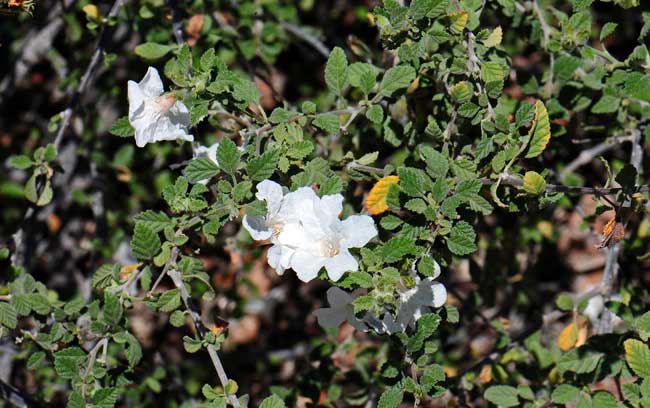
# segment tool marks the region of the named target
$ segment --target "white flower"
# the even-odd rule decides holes
[[[287,223],[278,236],[278,243],[293,250],[290,260],[290,266],[297,274],[300,279],[306,282],[311,280],[317,276],[319,270],[324,267],[332,281],[338,281],[345,272],[358,270],[358,262],[350,252],[349,248],[364,247],[377,233],[373,219],[365,215],[353,215],[342,221],[338,217],[342,210],[343,195],[337,194],[314,199],[308,202],[303,203],[298,214],[299,223]]]
[[[331,287],[327,292],[327,298],[330,308],[321,308],[313,311],[320,325],[325,328],[337,328],[342,322],[346,321],[358,330],[363,331],[367,331],[368,327],[361,321],[356,318],[354,311],[354,307],[352,303],[356,297],[336,287]]]
[[[179,140],[193,141],[193,136],[187,133],[187,129],[190,125],[190,114],[186,105],[176,99],[175,95],[167,94],[163,95],[163,85],[157,70],[149,66],[147,73],[139,83],[128,81],[129,121],[135,132],[136,146],[143,147],[148,143],[166,140]]]
[[[359,265],[348,249],[363,246],[377,234],[373,219],[363,215],[350,216],[342,222],[338,217],[342,210],[343,197],[339,194],[326,196],[319,198],[310,187],[304,187],[284,195],[280,185],[269,180],[258,183],[256,197],[267,202],[267,216],[244,217],[243,224],[254,239],[260,241],[270,239],[273,244],[268,253],[268,263],[281,275],[285,269],[292,268],[300,279],[306,282],[315,278],[322,267],[326,269],[331,279],[338,280],[346,271],[357,271]]]
[[[270,240],[274,245],[268,251],[268,263],[275,269],[278,274],[282,274],[289,266],[290,259],[294,252],[293,249],[279,244],[277,238],[285,226],[291,222],[298,222],[298,214],[311,208],[310,201],[319,199],[311,188],[303,187],[285,196],[280,185],[270,180],[265,180],[257,184],[256,199],[267,202],[267,216],[253,216],[245,215],[243,219],[243,225],[253,238],[258,241]]]
[[[414,327],[416,321],[425,314],[429,313],[431,308],[438,308],[443,306],[447,299],[447,292],[445,287],[442,283],[434,282],[440,273],[440,268],[436,261],[434,276],[421,280],[418,276],[415,277],[416,284],[413,288],[408,288],[402,283],[397,289],[399,297],[399,305],[396,316],[389,313],[385,314],[382,321],[382,327],[378,328],[380,332],[394,333],[403,331],[409,326]]]

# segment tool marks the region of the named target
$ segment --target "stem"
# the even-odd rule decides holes
[[[86,398],[86,386],[85,379],[89,376],[92,371],[97,360],[97,355],[101,348],[106,347],[108,343],[108,338],[103,338],[96,343],[89,353],[89,358],[88,365],[84,373],[84,383],[82,386],[82,395]],[[101,361],[104,363],[106,361]]]
[[[185,286],[183,283],[181,275],[178,271],[171,269],[167,273],[172,279],[176,287],[180,290],[180,294],[184,304],[191,317],[197,332],[201,338],[204,338],[207,331],[201,320],[200,314],[192,302]],[[229,381],[225,371],[216,351],[213,344],[208,344],[207,349],[220,381],[226,395],[230,400],[231,404],[235,407],[240,407],[239,401],[235,394],[228,394],[227,389],[227,385]]]

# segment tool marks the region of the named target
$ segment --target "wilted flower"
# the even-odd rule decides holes
[[[385,313],[380,325],[375,324],[371,324],[377,331],[391,333],[402,332],[409,326],[413,327],[417,321],[425,314],[429,313],[434,308],[438,308],[443,306],[447,299],[447,292],[445,286],[441,283],[434,281],[440,274],[440,267],[434,260],[435,264],[434,275],[422,280],[415,275],[415,285],[412,287],[407,287],[402,281],[397,289],[399,297],[397,312],[395,316],[390,313]]]
[[[347,271],[356,271],[358,267],[357,260],[349,253],[349,248],[362,247],[377,234],[373,219],[364,215],[353,215],[342,221],[338,217],[342,210],[343,197],[339,194],[326,196],[319,198],[311,188],[303,187],[284,196],[281,187],[272,181],[266,180],[258,184],[257,198],[267,202],[267,215],[263,217],[244,217],[243,224],[255,240],[270,240],[275,245],[269,250],[268,259],[269,263],[279,274],[288,268],[294,269],[300,279],[306,282],[316,277],[320,268],[325,267],[331,279],[336,281]]]
[[[325,328],[335,328],[345,321],[346,321],[358,330],[367,332],[368,328],[363,322],[356,318],[354,311],[354,307],[352,303],[355,297],[339,288],[334,286],[327,290],[327,298],[330,308],[321,308],[313,311],[320,325]]]
[[[172,94],[164,94],[163,85],[157,70],[149,66],[147,73],[139,83],[128,81],[129,121],[135,132],[136,146],[143,147],[148,143],[166,140],[180,140],[193,141],[193,136],[186,132],[190,124],[190,114],[188,108]]]

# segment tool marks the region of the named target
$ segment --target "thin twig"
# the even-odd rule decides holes
[[[88,364],[84,373],[84,378],[88,377],[92,371],[97,360],[97,355],[100,350],[106,346],[108,342],[108,338],[103,338],[97,342],[94,347],[90,350],[89,355],[89,359]],[[84,384],[82,386],[82,394],[85,398],[86,394],[86,388],[87,384],[84,380]],[[101,361],[104,363],[106,361]]]
[[[164,277],[168,274],[168,272],[172,265],[175,265],[177,258],[179,254],[179,250],[178,247],[174,247],[172,250],[169,258],[165,264],[163,270],[160,274],[147,294],[147,297],[151,296]]]
[[[184,284],[180,273],[174,269],[170,269],[167,273],[171,278],[175,285],[180,291],[181,297],[186,308],[189,313],[197,332],[201,338],[205,338],[207,330],[203,324],[199,312],[193,304]],[[234,407],[240,407],[239,401],[236,395],[227,393],[227,387],[229,380],[214,346],[212,344],[208,344],[207,349],[220,381],[225,393]]]
[[[5,401],[14,406],[18,408],[42,408],[46,407],[46,405],[33,401],[25,395],[19,390],[1,380],[0,381],[0,400]]]
[[[171,10],[172,23],[173,29],[173,34],[175,38],[176,42],[181,47],[184,43],[182,24],[180,11],[178,9],[178,5],[176,0],[168,0],[167,2],[168,6]]]
[[[319,52],[323,57],[328,58],[330,53],[329,48],[322,43],[319,39],[305,31],[299,27],[290,23],[286,22],[282,22],[281,24],[284,29],[309,44]]]
[[[537,0],[531,0],[533,10],[537,16],[540,23],[540,28],[542,31],[543,39],[542,46],[545,50],[547,48],[550,40],[551,28],[545,20],[545,16],[538,3]]]
[[[99,33],[96,47],[90,62],[83,75],[79,85],[75,90],[71,98],[70,104],[61,114],[62,120],[53,144],[58,151],[64,135],[69,125],[71,118],[78,106],[80,98],[83,94],[91,82],[95,69],[100,60],[105,47],[108,36],[108,24],[104,24]],[[125,0],[115,0],[107,17],[108,20],[116,18]]]
[[[605,302],[609,300],[613,291],[613,288],[617,280],[619,269],[618,259],[620,252],[620,243],[616,242],[611,246],[606,249],[607,256],[603,276],[601,282],[601,286],[603,289],[603,297]],[[637,130],[632,137],[632,147],[630,159],[630,163],[637,170],[637,175],[641,175],[642,169],[643,150],[642,143],[641,132]],[[597,327],[599,333],[609,333],[613,330],[612,323],[613,317],[608,308],[604,308],[601,318]],[[632,204],[628,196],[625,200],[622,206],[627,208]]]
[[[621,136],[608,139],[588,149],[584,150],[559,173],[559,179],[561,182],[565,182],[567,176],[576,170],[580,167],[589,163],[596,157],[605,152],[614,148],[624,142],[634,142],[634,136]]]

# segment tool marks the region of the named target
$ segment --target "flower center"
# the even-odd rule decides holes
[[[176,102],[176,97],[172,94],[166,94],[160,96],[153,99],[153,104],[156,110],[161,114],[167,113]]]
[[[339,254],[340,252],[340,248],[338,243],[330,240],[324,240],[320,242],[321,249],[320,247],[320,249],[323,256],[328,257],[333,257]]]
[[[283,225],[279,223],[276,223],[272,225],[272,233],[273,237],[277,238],[280,234],[282,231],[282,229]]]

